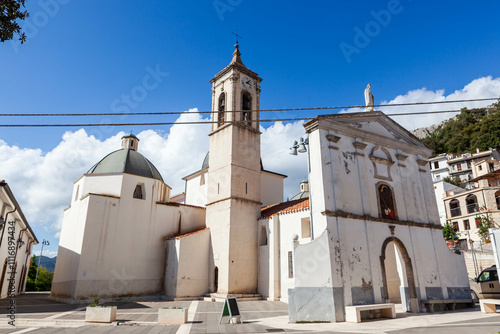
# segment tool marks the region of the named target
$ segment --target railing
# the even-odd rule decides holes
[[[479,212],[479,207],[477,203],[473,203],[466,205],[467,208],[467,212],[470,213],[474,213]]]
[[[462,215],[461,212],[460,207],[455,207],[457,208],[451,208],[450,211],[451,217],[461,216]]]

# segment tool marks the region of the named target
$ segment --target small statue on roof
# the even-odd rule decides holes
[[[366,107],[365,111],[370,112],[370,111],[374,111],[374,97],[371,91],[371,84],[368,84],[366,88],[364,93],[365,97]]]

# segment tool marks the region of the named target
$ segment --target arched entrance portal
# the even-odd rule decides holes
[[[402,303],[404,311],[418,313],[419,310],[414,277],[411,261],[405,246],[398,238],[390,237],[384,241],[380,258],[383,278],[383,297],[386,303]]]

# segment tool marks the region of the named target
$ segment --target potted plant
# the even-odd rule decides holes
[[[158,324],[183,324],[187,322],[188,314],[188,309],[180,307],[164,307],[159,309],[158,314]]]
[[[488,243],[490,243],[489,233],[489,229],[492,228],[497,228],[497,226],[493,221],[493,219],[487,214],[483,214],[485,215],[476,215],[476,222],[478,222],[477,234],[483,242]],[[483,206],[480,210],[484,210]]]
[[[100,322],[109,323],[116,320],[117,306],[99,306],[99,298],[94,298],[90,306],[86,308],[86,312],[85,321],[88,322]]]

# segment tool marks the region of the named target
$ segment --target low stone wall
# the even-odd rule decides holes
[[[474,278],[481,273],[481,271],[490,266],[495,265],[495,261],[494,257],[493,252],[490,244],[484,244],[486,245],[490,245],[488,249],[484,246],[482,251],[474,249],[473,251],[471,250],[463,251],[469,278]],[[474,261],[476,265],[476,269],[474,266]],[[475,268],[477,271],[476,273]]]

